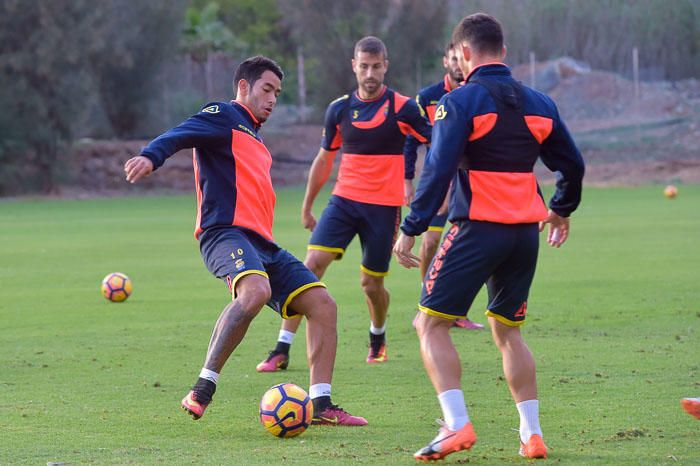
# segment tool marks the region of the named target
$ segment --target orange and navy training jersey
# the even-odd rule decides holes
[[[453,90],[450,83],[449,76],[445,75],[442,81],[426,87],[420,90],[416,97],[416,101],[418,105],[428,119],[431,126],[434,122],[435,112],[439,101],[444,95]],[[415,175],[415,165],[417,158],[417,150],[421,143],[414,136],[408,135],[404,147],[404,156],[406,160],[406,168],[405,179],[414,179]]]
[[[401,228],[404,233],[415,237],[426,230],[432,217],[438,210],[454,177],[449,204],[449,219],[452,223],[463,220],[484,221],[505,224],[535,223],[547,217],[547,211],[532,168],[539,156],[546,166],[557,174],[556,190],[548,206],[560,216],[568,217],[580,204],[584,166],[583,160],[553,102],[550,98],[515,81],[507,66],[499,63],[482,65],[470,74],[465,85],[445,95],[436,109],[432,143],[411,209]]]
[[[384,86],[382,94],[374,100],[362,100],[355,91],[352,95],[346,95],[332,102],[327,109],[322,144],[322,148],[330,152],[337,151],[342,145],[343,153],[333,194],[355,201],[379,205],[398,206],[403,204],[404,198],[405,160],[402,152],[406,136],[410,134],[422,143],[429,143],[431,136],[431,128],[421,114],[421,110],[414,101]]]
[[[153,140],[140,153],[151,160],[155,168],[160,167],[168,157],[182,149],[194,148],[193,159],[198,211],[196,223],[195,237],[199,239],[200,234],[209,228],[223,226],[238,226],[252,230],[268,240],[273,241],[272,231],[274,208],[276,199],[270,176],[271,157],[258,134],[260,123],[245,106],[234,101],[230,103],[216,102],[208,104],[197,114]]]

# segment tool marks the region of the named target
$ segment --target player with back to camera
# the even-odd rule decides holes
[[[416,97],[416,101],[429,121],[433,126],[436,106],[441,97],[460,86],[464,78],[457,59],[456,51],[452,42],[448,42],[444,50],[443,63],[446,73],[441,81],[420,90]],[[431,221],[427,231],[422,235],[419,253],[421,278],[426,276],[430,262],[435,255],[447,220],[447,213],[441,208]],[[417,139],[409,135],[404,146],[404,155],[407,159],[406,168],[413,168],[417,159],[417,149],[420,143]],[[454,320],[453,326],[464,329],[477,330],[485,329],[483,325],[472,321],[467,317]],[[406,179],[412,180],[415,174],[414,169],[406,173]]]
[[[273,110],[281,90],[282,69],[267,57],[257,56],[243,61],[235,71],[233,85],[236,92],[235,101],[209,103],[197,114],[151,141],[139,155],[128,160],[125,165],[126,179],[133,183],[148,175],[163,164],[166,159],[181,149],[194,148],[193,158],[198,208],[195,236],[200,242],[201,255],[209,271],[228,285],[233,300],[223,310],[216,323],[209,344],[203,368],[195,385],[182,401],[182,408],[196,420],[202,417],[215,392],[220,373],[229,357],[244,337],[251,322],[266,303],[286,319],[302,313],[308,320],[307,344],[310,373],[309,393],[314,405],[314,424],[366,425],[366,419],[351,415],[331,402],[331,382],[336,352],[336,304],[317,277],[292,255],[275,243],[272,234],[275,195],[270,176],[271,157],[258,132]]]
[[[363,255],[360,270],[360,279],[370,317],[369,353],[366,359],[367,363],[382,363],[387,361],[385,330],[390,296],[384,285],[384,278],[388,273],[392,249],[401,215],[401,205],[405,204],[411,182],[403,177],[406,171],[403,150],[406,135],[411,134],[423,143],[429,143],[431,130],[415,102],[384,85],[384,77],[389,65],[386,48],[381,39],[368,35],[356,43],[352,63],[358,86],[357,91],[334,100],[327,109],[321,147],[311,167],[301,214],[303,226],[312,231],[304,264],[321,279],[332,260],[340,260],[354,236],[359,236]],[[259,372],[270,372],[286,368],[289,360],[289,349],[301,320],[284,320],[274,351],[256,367]],[[338,176],[332,195],[318,223],[312,212],[313,202],[331,174],[334,158],[342,145],[343,151]]]
[[[584,163],[552,99],[515,81],[503,60],[505,56],[503,33],[499,22],[491,16],[481,13],[465,17],[455,28],[453,38],[461,68],[466,76],[466,85],[443,96],[436,110],[433,141],[410,213],[404,221],[394,251],[399,262],[406,267],[419,266],[419,258],[411,253],[416,237],[427,229],[431,219],[442,203],[450,181],[454,179],[450,199],[449,220],[454,224],[446,235],[423,283],[417,325],[423,363],[437,393],[445,422],[431,442],[413,455],[420,461],[436,460],[458,451],[471,448],[477,439],[468,414],[461,388],[461,362],[448,332],[454,318],[464,317],[481,287],[487,284],[489,301],[487,313],[494,340],[502,355],[503,371],[520,416],[520,455],[529,458],[546,458],[548,453],[540,428],[535,363],[533,357],[520,332],[520,326],[525,322],[528,296],[536,266],[539,242],[538,230],[549,224],[548,243],[557,248],[566,242],[569,232],[569,216],[580,203]],[[556,190],[547,209],[532,171],[538,157],[557,174]]]

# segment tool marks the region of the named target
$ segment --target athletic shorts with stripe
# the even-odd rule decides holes
[[[521,224],[511,225],[473,221],[460,221],[453,225],[445,236],[424,279],[419,308],[422,312],[450,319],[462,318],[466,316],[473,301],[483,285],[487,285],[489,302],[486,314],[509,326],[523,325],[526,315],[529,290],[535,273],[539,244],[538,224]]]
[[[309,288],[325,285],[300,261],[289,252],[250,230],[238,227],[225,227],[206,230],[200,238],[200,251],[208,270],[215,276],[225,281],[234,297],[236,281],[246,275],[256,274],[266,277],[269,281],[271,289],[271,300],[266,304],[285,318],[295,317],[299,314],[289,307],[289,303],[299,294]]]
[[[387,206],[360,202],[333,195],[323,212],[309,240],[308,250],[320,250],[338,253],[337,260],[341,259],[347,247],[355,236],[359,236],[363,255],[361,270],[371,275],[384,276],[388,274],[393,245],[395,241],[401,215],[401,208],[397,206]]]

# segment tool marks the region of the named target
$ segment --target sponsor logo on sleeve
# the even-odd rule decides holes
[[[444,104],[442,105],[441,105],[436,109],[435,116],[434,120],[436,121],[441,120],[445,118],[447,114]]]
[[[206,113],[215,114],[219,113],[220,111],[219,105],[212,105],[203,109],[202,112]]]

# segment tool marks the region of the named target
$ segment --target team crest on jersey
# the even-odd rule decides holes
[[[245,263],[243,259],[237,259],[234,264],[236,269],[236,270],[240,270],[244,268],[245,267]]]
[[[439,106],[436,110],[434,120],[436,121],[441,120],[445,118],[447,114],[444,104]]]
[[[212,105],[203,109],[202,112],[213,114],[216,114],[220,112],[220,110],[219,105]]]

